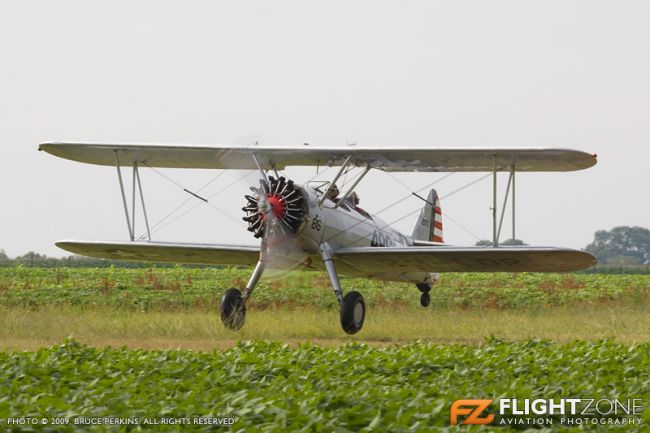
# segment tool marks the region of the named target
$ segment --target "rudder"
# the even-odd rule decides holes
[[[412,238],[416,240],[444,243],[443,236],[442,215],[439,197],[435,189],[431,189],[427,198],[427,202],[422,209],[412,233]]]

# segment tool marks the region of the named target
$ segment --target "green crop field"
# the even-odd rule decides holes
[[[355,431],[416,432],[439,431],[494,431],[494,427],[471,428],[464,426],[449,430],[449,408],[454,400],[466,398],[563,398],[573,397],[650,399],[650,344],[627,346],[605,341],[558,344],[545,341],[507,342],[492,340],[478,346],[418,344],[380,348],[357,344],[328,348],[312,345],[291,346],[267,342],[243,343],[225,351],[200,352],[184,351],[150,351],[119,349],[96,349],[71,342],[33,352],[0,353],[0,421],[20,414],[48,422],[48,427],[38,426],[31,431],[79,431],[72,427],[51,427],[52,422],[78,422],[81,417],[125,417],[137,423],[127,431],[220,431],[219,427],[194,425],[197,417],[232,417],[232,431],[287,431],[342,432]],[[640,431],[636,426],[616,428],[596,424],[590,431]],[[189,423],[173,427],[144,424],[159,422],[163,417]],[[119,426],[90,426],[87,431],[118,431]],[[28,431],[24,426],[5,426],[7,431]],[[650,410],[640,415],[645,423],[650,422]],[[509,426],[497,431],[518,431]]]
[[[218,306],[221,295],[227,287],[244,285],[251,270],[230,268],[224,269],[160,268],[146,269],[32,268],[20,267],[0,268],[0,347],[9,349],[36,348],[72,337],[86,344],[155,348],[186,348],[206,350],[233,346],[239,340],[271,339],[291,342],[316,341],[322,344],[356,341],[378,344],[415,341],[479,343],[490,336],[512,340],[543,338],[564,342],[579,339],[614,339],[625,343],[650,342],[650,275],[546,274],[443,274],[432,291],[432,305],[426,309],[419,306],[419,292],[411,284],[387,283],[355,278],[342,278],[343,288],[360,290],[366,299],[368,312],[364,329],[356,336],[347,336],[340,331],[336,301],[328,280],[324,273],[294,272],[279,280],[262,281],[251,298],[246,326],[237,333],[223,328],[218,317]]]
[[[243,288],[250,274],[250,269],[212,269],[168,268],[139,269],[103,268],[98,269],[78,268],[32,268],[20,267],[0,268],[0,305],[8,307],[39,307],[56,305],[108,307],[142,311],[215,310],[224,290],[231,286]],[[510,309],[554,307],[582,304],[645,303],[650,301],[650,274],[636,275],[501,273],[444,273],[431,292],[433,309]],[[251,299],[251,308],[258,309],[307,307],[321,309],[336,309],[337,305],[328,278],[324,273],[308,272],[292,272],[282,280],[262,281]],[[418,305],[419,293],[413,285],[356,278],[342,278],[343,290],[359,290],[371,307],[392,307]]]
[[[366,279],[342,278],[343,288],[361,290],[367,302],[368,313],[363,331],[355,336],[344,335],[339,328],[337,305],[327,277],[321,273],[295,272],[280,280],[262,281],[251,298],[246,326],[238,333],[223,329],[218,316],[218,306],[222,291],[231,286],[242,287],[251,271],[246,269],[211,269],[169,268],[135,269],[109,268],[0,268],[0,347],[9,349],[36,348],[72,337],[84,343],[100,346],[111,345],[145,348],[186,348],[206,350],[233,346],[239,340],[273,339],[290,342],[315,341],[323,344],[359,341],[377,345],[418,341],[479,343],[492,336],[514,340],[544,338],[563,342],[578,339],[613,339],[626,343],[650,341],[650,275],[546,274],[443,274],[432,291],[432,304],[427,309],[420,307],[418,290],[410,284],[378,282]]]
[[[444,274],[433,289],[431,307],[419,307],[419,292],[412,285],[343,278],[344,289],[361,291],[368,302],[368,313],[363,331],[351,337],[339,328],[337,306],[325,274],[296,272],[281,280],[263,281],[254,293],[245,327],[236,333],[223,328],[218,317],[218,302],[225,287],[242,287],[251,270],[170,268],[136,269],[0,268],[0,409],[0,431],[95,431],[99,432],[154,431],[494,431],[497,426],[449,426],[449,409],[454,399],[545,398],[642,399],[642,426],[592,425],[572,428],[578,431],[648,431],[650,389],[650,275],[546,274]],[[572,429],[556,425],[499,427],[497,431],[560,431]],[[87,418],[101,419],[126,418],[137,425],[76,425]],[[229,426],[199,425],[199,420],[233,419]],[[17,424],[20,418],[49,421],[47,425]],[[189,425],[150,425],[167,418]],[[59,427],[52,422],[72,423]]]

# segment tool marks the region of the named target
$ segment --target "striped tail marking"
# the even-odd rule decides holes
[[[430,232],[431,236],[430,241],[443,243],[443,237],[442,214],[439,197],[438,199],[437,194],[434,202],[433,213],[431,220],[432,226]]]

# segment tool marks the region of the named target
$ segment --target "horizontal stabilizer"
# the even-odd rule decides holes
[[[337,147],[318,147],[314,146],[286,147],[249,145],[245,146],[140,145],[136,144],[46,143],[42,143],[39,149],[59,157],[80,162],[100,165],[115,166],[118,160],[121,166],[141,165],[153,167],[213,169],[240,169],[253,170],[257,168],[251,154],[255,154],[262,166],[280,170],[288,166],[314,166],[339,165],[350,155],[352,163],[358,166],[368,166],[386,171],[399,172],[421,171],[426,172],[481,172],[500,171],[510,171],[513,165],[516,171],[570,171],[584,169],[596,165],[596,155],[571,149],[517,148],[449,148],[423,147],[363,147],[359,146]]]
[[[398,273],[419,272],[559,272],[574,271],[588,268],[596,264],[596,258],[588,252],[568,249],[545,247],[458,247],[436,246],[415,246],[411,247],[372,247],[344,248],[336,251],[335,257],[337,268],[346,273],[359,273],[369,275],[394,272]]]
[[[112,242],[90,241],[60,241],[55,244],[64,250],[81,255],[107,259],[194,264],[237,265],[253,265],[259,260],[259,248],[251,246],[177,243],[149,242]]]

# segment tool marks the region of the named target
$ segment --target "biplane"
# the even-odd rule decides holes
[[[593,266],[597,259],[587,252],[565,248],[498,245],[508,194],[511,190],[514,240],[515,172],[544,172],[582,170],[596,164],[596,155],[569,149],[521,148],[387,148],[354,146],[342,147],[283,147],[252,145],[240,146],[206,146],[58,143],[42,143],[38,149],[68,160],[116,168],[130,240],[118,242],[92,241],[59,241],[56,246],[73,253],[101,258],[219,265],[252,266],[252,273],[243,291],[233,287],[225,290],[220,303],[220,318],[226,327],[235,330],[244,326],[247,302],[264,273],[272,269],[305,269],[326,272],[340,308],[340,323],[345,333],[354,334],[362,329],[367,311],[363,296],[356,290],[344,292],[339,279],[339,274],[410,283],[420,291],[420,304],[425,308],[430,302],[430,292],[440,272],[557,272],[578,270]],[[260,242],[259,246],[176,243],[151,240],[139,172],[142,167],[167,168],[256,170],[260,179],[244,198],[243,217],[248,230]],[[426,197],[413,193],[424,201],[411,234],[401,233],[360,207],[355,189],[371,169],[389,172],[485,172],[493,177],[492,218],[492,244],[487,247],[452,246],[444,242],[440,198],[433,188]],[[331,180],[301,185],[278,173],[290,166],[333,167],[336,171]],[[509,174],[500,220],[497,224],[497,176],[500,171]],[[136,198],[140,199],[148,235],[143,239],[135,239]],[[122,173],[123,166],[133,169],[131,212],[128,205]],[[359,174],[344,191],[339,191],[337,183],[350,168],[358,168]],[[196,192],[184,189],[197,200],[208,201]]]

